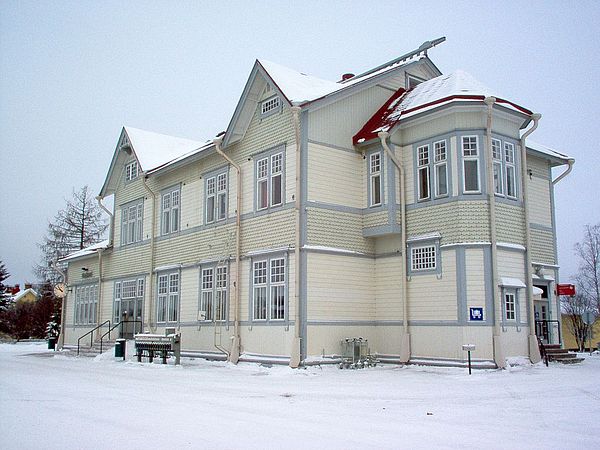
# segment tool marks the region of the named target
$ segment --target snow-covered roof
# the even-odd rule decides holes
[[[386,102],[354,137],[354,143],[360,143],[376,138],[379,131],[388,131],[403,119],[454,102],[481,102],[485,97],[492,96],[496,98],[496,103],[518,112],[529,115],[533,112],[506,99],[477,80],[470,74],[462,70],[457,70],[449,74],[442,75],[419,84],[408,92],[401,88]]]
[[[347,80],[337,82],[326,80],[301,72],[297,71],[263,59],[257,60],[290,103],[294,105],[301,105],[318,99],[350,87],[379,75],[420,60],[427,57],[422,54],[419,54],[403,60],[391,63],[373,72],[367,72],[363,75],[356,76]]]
[[[546,155],[563,160],[572,160],[573,158],[565,154],[544,145],[534,142],[530,140],[526,140],[526,146],[527,148]]]
[[[499,285],[504,286],[518,288],[524,288],[526,287],[525,283],[521,280],[517,278],[505,277],[500,277],[500,281]]]
[[[13,300],[16,302],[17,301],[18,301],[24,297],[29,293],[31,293],[37,298],[41,297],[40,296],[40,294],[38,292],[31,288],[28,288],[27,290],[21,291],[17,294],[15,295]]]
[[[60,259],[60,263],[61,262],[72,260],[78,258],[95,254],[97,250],[101,249],[105,249],[109,247],[109,240],[105,240],[85,248],[72,253]]]
[[[209,144],[183,138],[175,137],[126,126],[124,128],[134,152],[143,171],[155,170],[185,155],[198,151]]]

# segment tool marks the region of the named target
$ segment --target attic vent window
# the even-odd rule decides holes
[[[138,166],[137,161],[133,161],[125,166],[125,179],[126,181],[130,181],[136,179],[138,176]]]
[[[264,117],[272,114],[280,110],[281,104],[279,96],[274,96],[262,102],[261,107],[261,116]]]

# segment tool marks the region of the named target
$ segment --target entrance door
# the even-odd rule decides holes
[[[143,301],[140,299],[129,299],[127,300],[121,300],[121,315],[120,319],[122,324],[120,332],[120,337],[126,339],[132,339],[134,335],[141,331]]]

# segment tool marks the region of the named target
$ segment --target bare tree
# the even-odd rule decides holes
[[[568,315],[567,326],[575,338],[580,351],[584,350],[586,337],[589,329],[592,325],[586,325],[581,318],[582,314],[589,311],[594,312],[596,316],[600,316],[600,223],[592,226],[586,226],[583,240],[575,245],[575,251],[579,258],[579,267],[575,279],[577,294],[573,297],[561,297],[562,310]]]
[[[77,191],[73,190],[72,199],[67,200],[65,208],[58,211],[53,221],[49,222],[47,233],[43,240],[38,246],[43,254],[40,263],[35,265],[33,271],[41,282],[49,282],[53,284],[59,281],[59,276],[51,266],[53,262],[73,252],[84,248],[101,241],[108,226],[102,218],[102,212],[94,199],[87,185]]]

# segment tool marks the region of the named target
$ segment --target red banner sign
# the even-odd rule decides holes
[[[575,290],[575,285],[571,284],[557,284],[556,289],[556,291],[557,295],[562,296],[574,296],[576,291]]]

